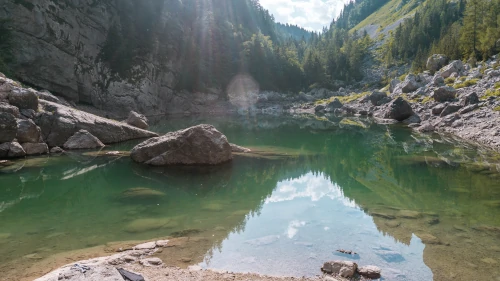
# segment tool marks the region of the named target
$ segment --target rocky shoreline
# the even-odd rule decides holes
[[[289,98],[282,94],[265,92],[260,94],[254,112],[269,113],[312,114],[322,117],[334,117],[353,116],[373,118],[376,123],[386,124],[402,122],[420,133],[440,133],[451,134],[465,140],[500,151],[500,130],[498,126],[500,119],[500,64],[496,55],[474,67],[470,63],[465,64],[460,61],[454,61],[446,65],[447,58],[441,55],[435,55],[429,58],[427,71],[417,74],[408,74],[402,80],[394,79],[384,88],[372,91],[351,91],[342,88],[335,92],[322,89],[306,94],[302,93],[297,97],[301,102]]]

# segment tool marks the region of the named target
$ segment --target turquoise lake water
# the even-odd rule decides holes
[[[347,119],[280,116],[235,116],[166,118],[154,121],[151,129],[161,134],[203,123],[212,124],[227,136],[230,142],[249,147],[258,153],[235,156],[234,162],[215,167],[147,167],[134,163],[127,157],[98,156],[94,151],[72,152],[66,155],[16,160],[16,165],[0,169],[0,271],[9,271],[16,260],[29,264],[58,253],[101,245],[114,241],[145,240],[184,233],[207,238],[198,250],[204,254],[192,257],[192,263],[208,268],[242,272],[255,272],[274,275],[311,276],[321,273],[319,269],[325,261],[337,259],[352,260],[361,265],[376,265],[382,268],[384,280],[495,280],[500,274],[500,156],[492,151],[459,141],[449,136],[419,135],[402,126],[374,124],[370,119],[351,118]],[[129,151],[138,141],[106,146],[105,150]],[[341,254],[339,249],[355,251],[356,255]]]

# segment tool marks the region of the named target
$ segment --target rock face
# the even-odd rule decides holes
[[[145,116],[134,111],[131,111],[126,121],[126,123],[132,126],[142,129],[149,129],[148,120]]]
[[[80,130],[85,130],[96,137],[105,144],[109,144],[134,139],[153,137],[158,135],[154,133],[133,127],[129,125],[104,118],[88,113],[67,107],[66,106],[43,100],[40,100],[41,111],[35,121],[42,131],[43,140],[51,147],[58,146],[63,146],[70,137]]]
[[[358,268],[358,272],[361,276],[372,279],[380,279],[381,277],[381,270],[379,267],[373,266],[363,266]]]
[[[39,127],[31,120],[30,119],[26,120],[18,119],[17,122],[17,127],[18,127],[16,139],[21,143],[36,143],[40,141],[41,131]]]
[[[17,133],[17,123],[15,118],[12,114],[3,112],[0,112],[0,143],[10,142],[11,141],[16,137]]]
[[[210,125],[200,125],[186,129],[169,133],[160,137],[150,139],[134,147],[131,154],[132,159],[137,162],[155,166],[172,165],[213,165],[223,163],[232,159],[232,149],[225,136]]]
[[[444,86],[435,90],[433,96],[434,100],[438,102],[443,102],[447,101],[452,100],[456,97],[456,93],[457,91],[453,88],[448,86]]]
[[[346,278],[348,278],[352,277],[355,273],[357,269],[357,264],[353,262],[349,261],[332,261],[328,262],[325,262],[322,268],[322,271],[329,274],[336,275]]]
[[[398,98],[391,102],[388,107],[387,111],[385,113],[384,118],[397,120],[398,121],[402,121],[412,116],[414,113],[409,103],[401,97],[398,97]]]
[[[105,146],[100,140],[85,130],[80,130],[68,139],[64,144],[64,148],[67,149],[91,149],[100,148]]]
[[[122,25],[127,25],[130,18],[123,15],[125,7],[136,7],[136,0],[80,1],[47,1],[28,1],[6,0],[1,3],[3,11],[0,15],[0,20],[7,19],[13,31],[13,44],[21,48],[14,53],[16,63],[12,68],[19,79],[72,101],[86,103],[107,111],[118,117],[124,117],[132,110],[154,114],[194,112],[224,111],[232,105],[225,100],[226,96],[222,91],[208,91],[204,93],[174,92],[179,78],[180,51],[175,42],[165,42],[165,48],[155,48],[135,62],[133,77],[118,77],[107,63],[103,61],[102,49],[106,44],[110,33],[114,28],[121,30]],[[169,26],[166,22],[171,16],[170,5],[163,5],[155,11],[158,26]],[[149,30],[152,41],[161,41],[166,31],[158,29]]]
[[[445,66],[448,61],[448,59],[445,55],[439,54],[435,54],[428,58],[426,65],[427,69],[433,72],[434,72],[440,69],[444,66]]]

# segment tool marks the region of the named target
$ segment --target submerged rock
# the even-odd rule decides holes
[[[232,149],[226,137],[211,125],[199,125],[187,129],[169,133],[163,136],[150,139],[138,145],[132,149],[131,154],[132,159],[137,162],[155,166],[172,165],[214,165],[223,163],[232,160]]]
[[[64,148],[67,149],[90,149],[101,148],[105,146],[100,140],[85,130],[81,130],[77,132],[67,140],[64,144]]]
[[[147,219],[138,219],[133,221],[125,226],[124,231],[131,233],[139,233],[146,232],[154,230],[172,228],[177,226],[176,222],[170,218],[149,218]]]
[[[166,194],[160,191],[155,190],[148,188],[142,187],[138,187],[136,188],[132,188],[128,189],[121,194],[121,199],[130,200],[146,200],[157,199],[165,196]]]
[[[50,153],[53,154],[58,154],[66,152],[61,148],[56,146],[57,147],[52,147],[54,148],[50,149]]]
[[[232,152],[241,153],[248,153],[252,151],[252,150],[247,148],[236,145],[231,143],[230,146],[231,146]]]
[[[325,262],[322,268],[321,268],[323,272],[328,273],[326,274],[338,275],[345,278],[349,278],[353,276],[355,273],[357,269],[357,264],[353,262],[349,261],[342,261],[336,260],[338,261],[333,261]]]
[[[142,129],[149,129],[148,120],[145,116],[134,111],[131,111],[128,116],[126,123],[132,126]]]

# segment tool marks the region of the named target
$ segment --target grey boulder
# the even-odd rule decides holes
[[[412,92],[416,90],[421,87],[417,81],[417,77],[413,74],[408,74],[405,79],[402,83],[401,85],[401,89],[403,93],[408,93]]]
[[[136,162],[155,166],[174,165],[214,165],[223,163],[232,160],[232,149],[226,137],[211,125],[200,125],[178,131],[169,133],[163,136],[149,139],[138,145],[132,149],[131,154],[132,159]]]
[[[342,108],[343,106],[343,105],[338,98],[335,98],[334,100],[330,102],[326,105],[327,109],[331,111],[336,109],[338,108]]]
[[[0,143],[10,142],[16,137],[17,131],[17,124],[16,119],[12,114],[4,112],[0,112]]]
[[[145,138],[159,136],[152,132],[133,127],[127,124],[104,118],[55,103],[43,100],[40,100],[40,104],[41,112],[38,113],[35,122],[42,130],[43,139],[50,147],[59,146],[63,146],[68,139],[77,132],[81,130],[85,130],[96,137],[105,144],[117,143],[133,139]]]
[[[464,70],[464,66],[461,60],[456,60],[454,61],[453,61],[448,65],[441,70],[441,75],[443,78],[447,78],[451,76],[454,73],[460,73]]]
[[[399,97],[393,101],[389,104],[387,109],[384,115],[384,118],[397,120],[398,121],[402,121],[414,115],[414,113],[409,103],[401,97]]]
[[[11,142],[9,146],[9,151],[7,156],[10,158],[17,158],[26,156],[26,153],[21,145],[17,142]]]
[[[459,111],[463,106],[459,104],[448,104],[443,110],[440,114],[440,117],[444,117],[448,115]]]
[[[88,132],[88,131],[84,130],[80,130],[68,139],[64,145],[64,148],[69,150],[76,149],[90,149],[101,148],[105,146],[99,139]]]
[[[23,149],[26,153],[26,155],[37,155],[48,154],[49,152],[49,150],[47,144],[43,143],[23,143],[22,146]]]
[[[453,100],[456,96],[457,91],[453,88],[448,86],[442,86],[444,87],[440,87],[434,91],[433,96],[434,100],[438,102],[443,102]]]
[[[368,97],[367,95],[367,99],[372,103],[372,105],[376,106],[380,105],[379,102],[388,96],[387,95],[387,94],[383,92],[373,91]]]
[[[476,104],[478,104],[480,101],[478,96],[476,92],[472,92],[472,93],[465,95],[462,99],[462,105],[465,106]]]
[[[445,55],[441,54],[435,54],[428,58],[426,65],[427,69],[433,72],[434,72],[440,69],[444,66],[445,66],[448,61],[448,59]]]
[[[38,98],[35,91],[31,89],[17,88],[15,88],[10,91],[8,98],[10,104],[15,106],[19,108],[20,109],[32,109],[36,111],[38,108]]]
[[[126,123],[132,126],[142,129],[149,129],[148,120],[145,116],[134,111],[131,111],[126,121]]]
[[[3,112],[12,114],[14,117],[19,118],[20,118],[20,112],[18,108],[9,104],[4,102],[0,102],[0,112]]]
[[[32,120],[28,119],[29,120],[18,119],[17,122],[17,137],[16,135],[17,140],[21,143],[37,143],[40,141],[41,131],[40,129]]]
[[[343,261],[335,260],[337,261],[333,261],[325,262],[322,268],[322,271],[328,274],[337,275],[342,277],[347,278],[353,277],[357,269],[357,264],[353,262],[349,261]]]

